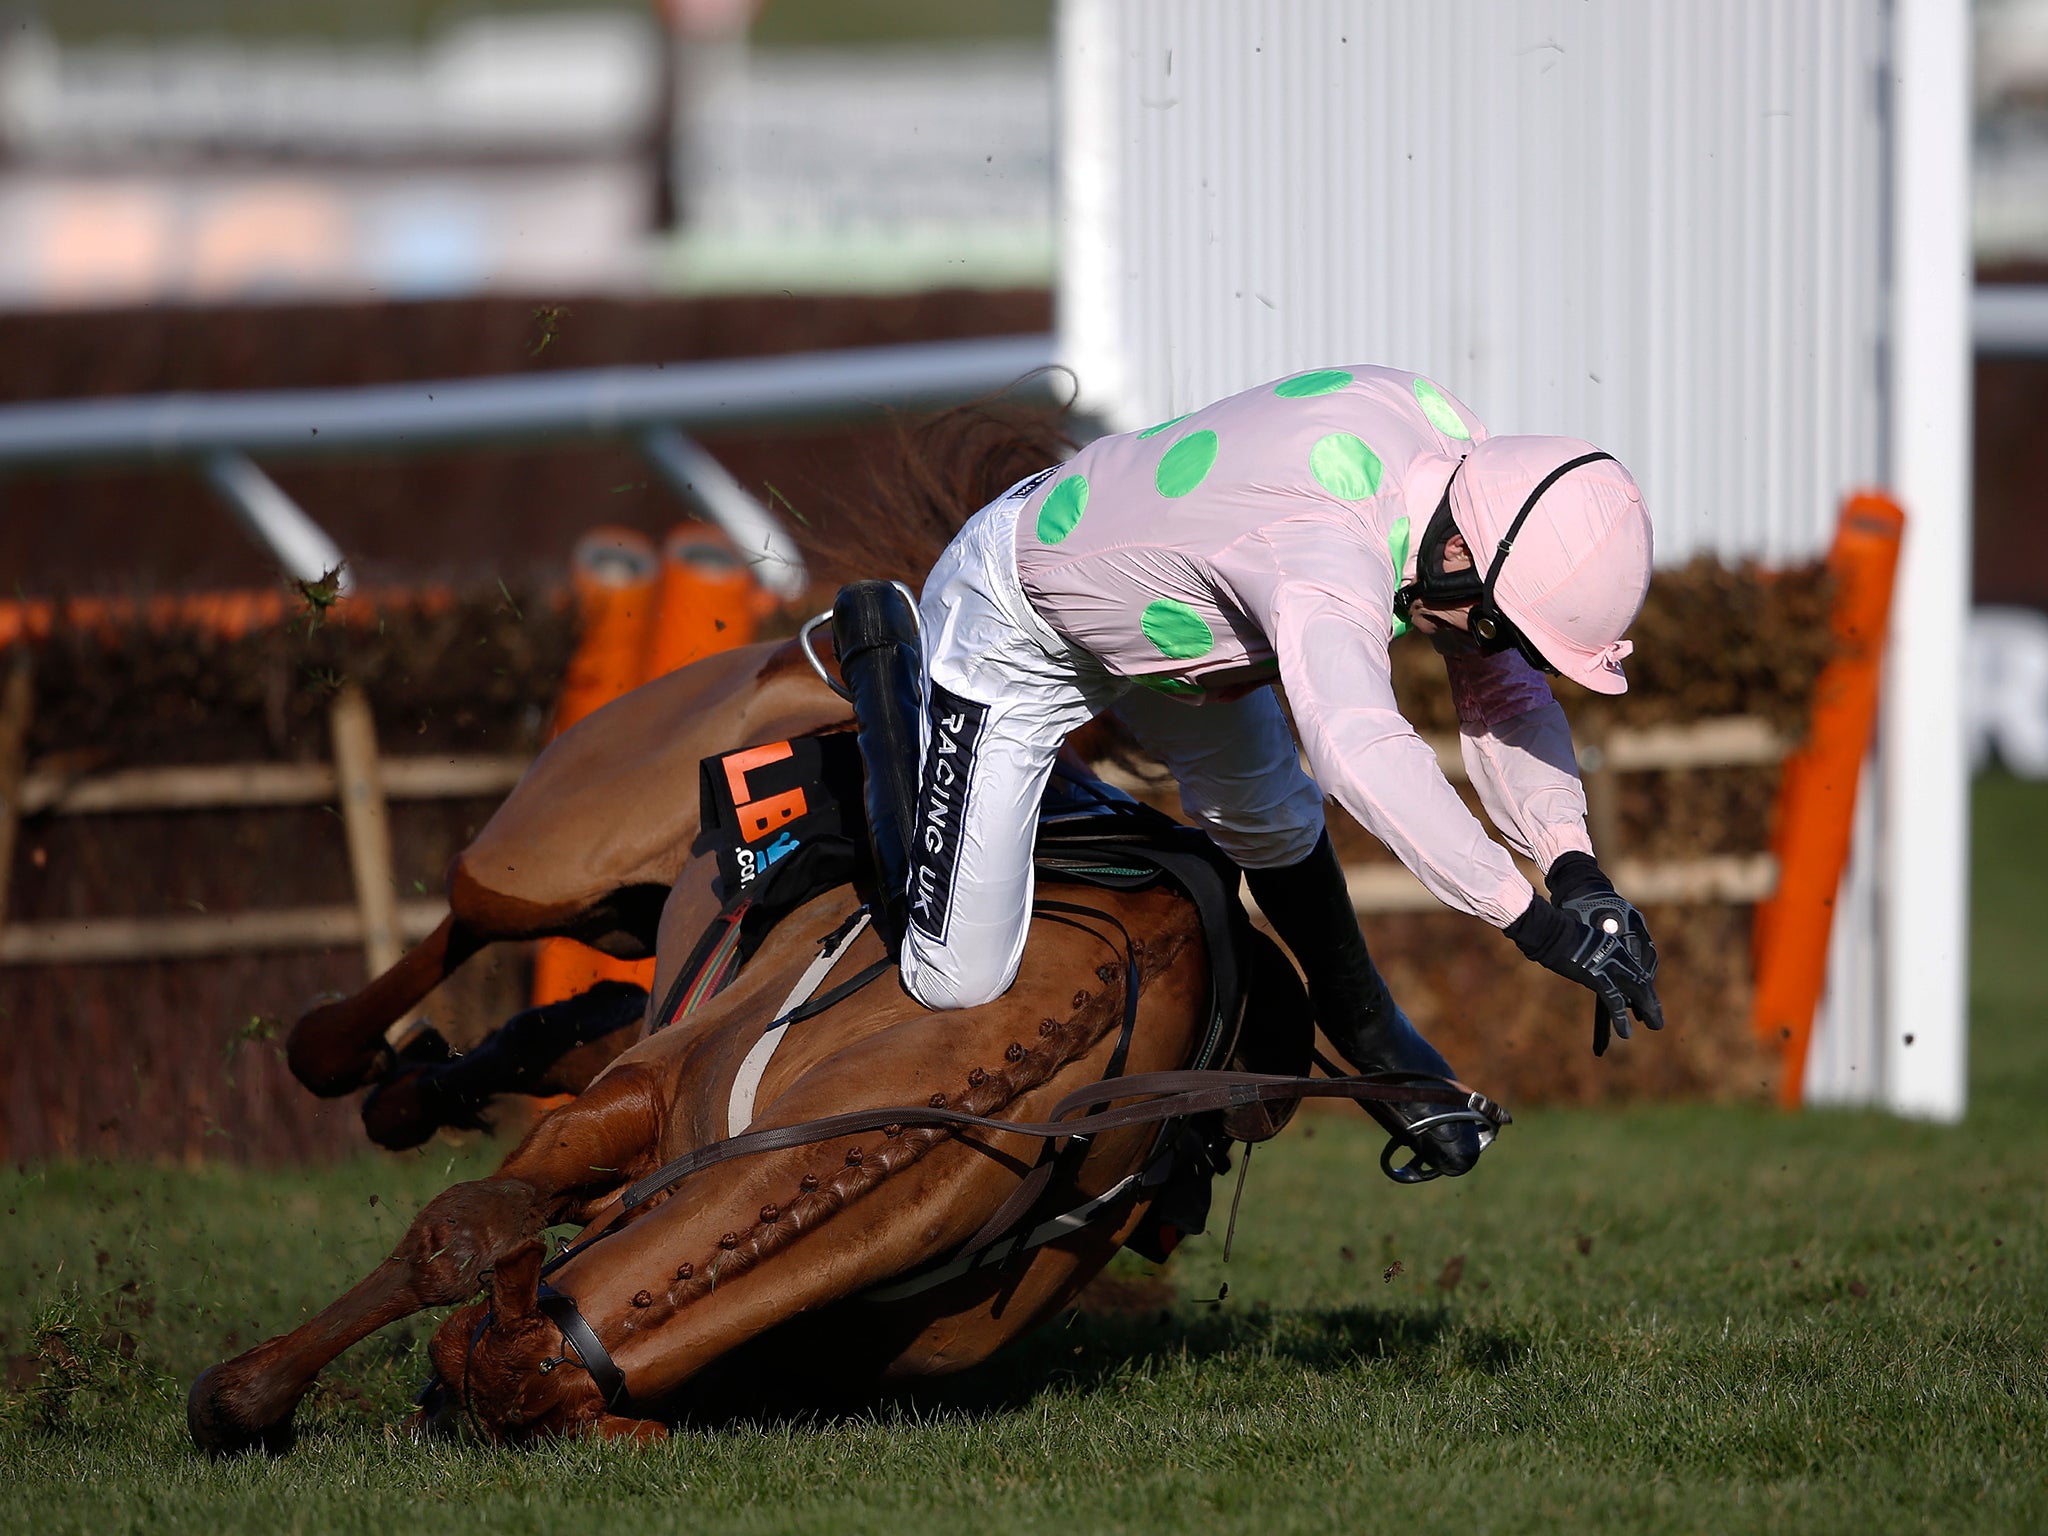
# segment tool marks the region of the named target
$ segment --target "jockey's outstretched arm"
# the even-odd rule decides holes
[[[1505,715],[1474,776],[1491,818],[1544,863],[1555,904],[1540,897],[1473,817],[1443,775],[1432,751],[1396,708],[1387,653],[1393,621],[1376,594],[1390,583],[1386,564],[1326,519],[1302,516],[1262,529],[1237,574],[1236,593],[1269,637],[1312,771],[1323,788],[1387,845],[1436,897],[1455,909],[1485,918],[1515,941],[1527,957],[1595,991],[1594,1048],[1602,1054],[1612,1032],[1627,1036],[1630,1008],[1656,1029],[1664,1022],[1654,988],[1656,956],[1640,913],[1618,896],[1591,856],[1583,799],[1561,709],[1552,704]],[[1463,732],[1467,766],[1481,745]],[[1512,672],[1490,675],[1505,688],[1515,684]],[[1490,674],[1466,674],[1468,684]]]
[[[1490,821],[1511,846],[1548,872],[1566,852],[1592,853],[1585,798],[1566,715],[1539,672],[1514,651],[1493,654],[1451,655],[1445,659],[1460,727],[1460,749],[1465,768]]]
[[[1257,535],[1260,547],[1239,568],[1236,596],[1261,625],[1273,648],[1305,753],[1317,783],[1379,839],[1445,904],[1504,929],[1527,911],[1535,892],[1504,849],[1494,842],[1445,778],[1432,750],[1396,707],[1389,663],[1391,575],[1383,552],[1372,551],[1333,522],[1307,515],[1273,525]]]

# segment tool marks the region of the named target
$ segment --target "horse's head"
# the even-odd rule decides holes
[[[427,1396],[429,1422],[465,1422],[494,1440],[514,1442],[587,1430],[645,1440],[667,1433],[661,1424],[608,1413],[602,1392],[566,1346],[562,1332],[540,1307],[541,1245],[532,1242],[496,1263],[488,1294],[455,1311],[436,1332],[429,1349],[437,1381]]]

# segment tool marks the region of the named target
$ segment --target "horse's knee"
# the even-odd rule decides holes
[[[521,1180],[501,1177],[458,1184],[440,1194],[417,1215],[392,1256],[406,1266],[415,1298],[420,1306],[450,1305],[474,1293],[484,1273],[502,1256],[533,1240],[545,1227],[549,1211],[541,1192]]]

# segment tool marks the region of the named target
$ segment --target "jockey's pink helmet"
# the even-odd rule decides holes
[[[1621,664],[1634,648],[1623,636],[1643,606],[1652,568],[1652,527],[1639,487],[1621,463],[1603,456],[1565,471],[1543,492],[1519,530],[1493,584],[1495,603],[1558,672],[1603,695],[1624,693],[1627,685]],[[1493,573],[1498,546],[1533,491],[1559,467],[1599,451],[1581,440],[1548,436],[1501,436],[1477,443],[1450,484],[1450,515],[1471,549],[1480,576]]]

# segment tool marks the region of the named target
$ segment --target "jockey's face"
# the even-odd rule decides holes
[[[1418,602],[1410,607],[1409,624],[1415,632],[1429,637],[1435,649],[1443,655],[1477,654],[1479,644],[1469,633],[1470,602],[1442,609],[1431,607]],[[1472,569],[1474,563],[1468,546],[1462,534],[1453,534],[1444,544],[1443,567],[1446,574]]]

